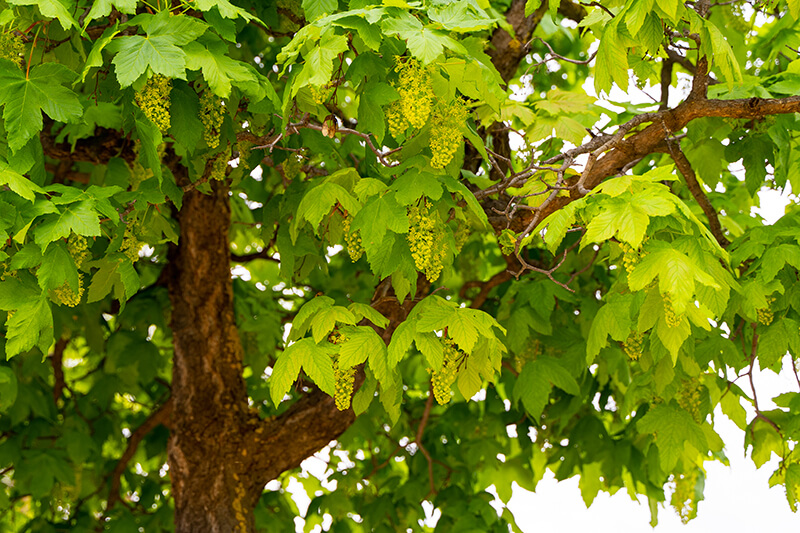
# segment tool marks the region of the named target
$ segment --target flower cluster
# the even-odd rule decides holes
[[[0,35],[0,58],[9,60],[21,67],[23,61],[24,45],[21,37],[13,32],[2,32]]]
[[[768,306],[764,308],[757,309],[757,318],[759,323],[766,326],[770,325],[773,321],[774,315],[770,307],[771,304],[775,301],[775,297],[767,297],[767,302]]]
[[[139,251],[140,252],[145,243],[140,241],[131,230],[130,228],[126,228],[123,238],[123,241],[120,247],[119,251],[128,257],[133,264],[140,259]]]
[[[334,396],[335,404],[338,410],[343,411],[350,407],[354,384],[354,380],[356,367],[343,368],[339,366],[338,355],[332,355],[332,364],[334,372],[335,390]],[[347,341],[347,337],[338,330],[335,330],[328,335],[328,341],[336,345],[342,344]]]
[[[82,275],[79,275],[78,282],[78,290],[77,292],[72,289],[67,281],[57,288],[53,289],[52,294],[53,300],[60,305],[65,305],[71,307],[77,306],[81,300],[84,292]]]
[[[670,503],[681,519],[684,525],[697,515],[697,501],[696,488],[698,480],[698,474],[695,468],[691,472],[679,475],[674,478],[675,489],[670,499]]]
[[[295,153],[291,153],[282,164],[283,174],[286,180],[293,180],[299,174],[302,169],[303,157]]]
[[[342,222],[345,241],[348,253],[352,262],[356,262],[360,259],[364,252],[361,238],[360,231],[352,231],[351,227],[352,221],[352,217],[348,212],[344,217]]]
[[[135,97],[137,105],[141,108],[143,112],[158,128],[163,133],[168,131],[171,123],[170,110],[170,95],[172,88],[171,79],[160,74],[156,74],[148,79],[144,87],[136,93]]]
[[[224,181],[226,177],[226,172],[228,165],[228,153],[219,153],[214,158],[209,176],[209,180]]]
[[[636,331],[631,331],[628,337],[623,344],[623,349],[625,353],[629,358],[631,360],[635,361],[639,359],[642,353],[643,341],[644,335]]]
[[[695,379],[683,380],[680,388],[676,394],[675,398],[680,407],[689,413],[698,424],[701,422],[700,407],[702,395],[702,387],[699,380]]]
[[[200,118],[204,128],[203,135],[205,141],[209,148],[213,149],[219,146],[221,127],[224,118],[221,100],[209,90],[206,90],[200,99]]]
[[[73,231],[70,235],[67,241],[67,249],[76,265],[79,269],[88,255],[88,242],[84,236],[76,234]]]
[[[436,215],[431,213],[431,205],[426,197],[417,205],[410,207],[408,211],[409,229],[407,240],[417,269],[425,274],[428,280],[432,282],[438,278],[443,268],[444,259],[446,255],[446,245],[444,237],[444,229],[443,225]]]
[[[467,110],[462,99],[458,98],[449,102],[438,101],[433,111],[431,131],[429,144],[432,154],[431,167],[436,168],[443,168],[449,164],[461,144],[462,138],[461,130],[467,119]]]
[[[465,355],[455,344],[451,339],[447,337],[443,339],[444,349],[442,366],[440,370],[432,372],[432,385],[435,399],[441,406],[449,403],[451,396],[451,388],[456,379],[459,366],[459,362]]]

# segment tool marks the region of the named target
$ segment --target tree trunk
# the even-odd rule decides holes
[[[169,470],[175,507],[175,531],[179,533],[216,532],[250,532],[254,530],[253,511],[263,488],[263,483],[253,483],[248,474],[251,460],[246,443],[259,423],[248,407],[246,389],[242,374],[242,349],[235,323],[228,242],[230,211],[227,188],[215,182],[211,195],[205,195],[193,190],[186,193],[178,218],[181,228],[179,245],[172,250],[170,260],[169,291],[172,308],[171,323],[174,347],[171,432],[168,449]]]

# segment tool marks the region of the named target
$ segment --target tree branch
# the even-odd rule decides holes
[[[677,168],[684,178],[688,188],[693,197],[703,211],[709,221],[710,231],[717,241],[724,249],[731,242],[725,237],[716,211],[710,203],[706,195],[698,181],[695,173],[690,163],[682,151],[678,142],[667,143],[667,151],[675,162]]]
[[[131,435],[128,440],[126,448],[114,469],[111,475],[111,480],[108,498],[106,508],[107,513],[120,499],[120,492],[121,477],[127,467],[128,462],[131,460],[143,438],[159,425],[167,423],[171,413],[173,405],[171,398],[169,398],[144,421]]]

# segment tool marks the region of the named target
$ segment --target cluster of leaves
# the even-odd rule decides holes
[[[758,367],[778,371],[800,358],[800,215],[793,211],[771,227],[750,214],[762,186],[800,188],[797,112],[756,118],[697,116],[685,131],[669,131],[661,118],[666,144],[585,193],[581,168],[549,164],[571,147],[609,134],[603,113],[614,126],[659,107],[618,102],[620,111],[603,110],[582,89],[589,74],[600,94],[661,83],[661,63],[704,74],[698,58],[710,58],[714,81],[707,96],[727,100],[748,98],[751,106],[800,91],[800,61],[786,55],[798,47],[799,1],[712,7],[708,15],[676,0],[599,1],[567,25],[559,2],[526,1],[525,14],[540,17],[528,59],[503,78],[486,47],[494,31],[510,31],[506,1],[255,1],[199,0],[180,2],[6,0],[0,12],[5,48],[0,59],[0,234],[2,345],[8,361],[0,367],[0,529],[91,531],[100,520],[110,528],[169,531],[172,512],[164,426],[125,441],[168,398],[174,352],[163,275],[180,232],[174,216],[186,195],[226,186],[231,207],[230,251],[235,262],[233,290],[249,400],[264,420],[284,414],[313,388],[322,390],[359,416],[333,448],[336,487],[295,470],[284,473],[280,490],[266,490],[255,510],[256,527],[281,529],[300,513],[284,488],[293,477],[315,498],[304,515],[308,529],[329,516],[337,531],[420,529],[425,498],[442,511],[436,530],[506,531],[515,518],[503,507],[499,518],[485,489],[492,484],[505,505],[515,482],[532,491],[548,469],[560,480],[577,476],[587,506],[601,490],[647,497],[654,517],[669,493],[682,518],[693,518],[702,495],[705,460],[727,461],[713,422],[718,408],[744,431],[755,464],[781,458],[771,483],[784,485],[792,510],[800,497],[800,392],[781,393],[773,410],[760,410],[756,390],[744,391],[735,381]],[[699,172],[702,200],[671,164],[677,150]],[[557,62],[553,47],[577,60]],[[518,146],[507,145],[508,130],[517,133]],[[710,230],[708,206],[721,227]],[[594,66],[587,60],[599,39]],[[626,134],[647,132],[636,123]]]

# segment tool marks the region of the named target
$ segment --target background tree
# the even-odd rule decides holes
[[[512,481],[532,490],[548,468],[560,479],[577,476],[587,505],[600,490],[647,497],[655,524],[658,505],[667,498],[685,521],[696,515],[707,461],[727,461],[713,419],[720,410],[746,432],[746,446],[758,466],[777,453],[781,460],[771,482],[784,485],[793,510],[800,490],[800,393],[781,393],[773,410],[760,409],[752,369],[780,370],[800,353],[800,231],[795,211],[771,227],[750,213],[761,187],[799,189],[800,2],[603,0],[586,5],[571,2],[304,0],[258,1],[6,0],[2,4],[0,188],[0,294],[6,362],[0,366],[0,529],[7,531],[291,531],[297,510],[288,493],[267,482],[297,476],[299,462],[334,441],[327,482],[299,476],[312,500],[305,521],[340,531],[423,530],[423,499],[441,510],[437,531],[503,531],[515,521],[507,509],[498,517],[484,488],[493,483],[502,502],[510,499]],[[657,95],[650,104],[632,104],[627,92]],[[606,101],[619,94],[617,106],[598,106],[592,88]]]

